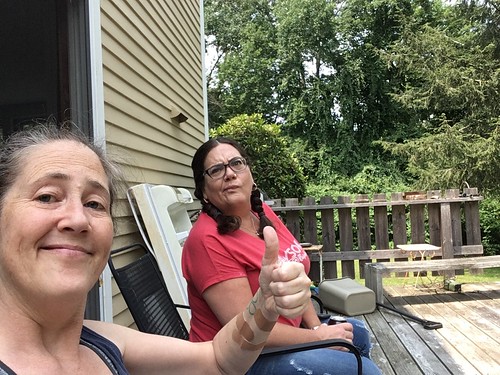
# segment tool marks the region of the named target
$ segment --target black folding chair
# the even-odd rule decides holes
[[[177,308],[189,308],[189,306],[177,305],[172,300],[154,257],[142,244],[137,243],[122,247],[112,251],[108,263],[112,273],[138,329],[143,332],[169,336],[187,340],[189,335]],[[346,348],[356,356],[358,367],[358,374],[362,375],[362,362],[360,354],[356,347],[343,339],[333,339],[315,342],[272,348],[266,348],[261,352],[261,357],[290,353],[307,350],[336,346]],[[134,261],[122,267],[117,268],[114,264],[114,258],[119,254],[139,249],[145,254]]]

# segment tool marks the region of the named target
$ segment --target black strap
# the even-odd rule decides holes
[[[389,310],[397,313],[403,316],[419,323],[426,329],[430,330],[442,328],[443,327],[442,323],[426,320],[413,315],[407,313],[403,311],[399,310],[387,305],[378,302],[376,303],[378,307],[382,307]]]

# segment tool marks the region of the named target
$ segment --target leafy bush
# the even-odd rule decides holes
[[[254,179],[260,189],[272,198],[293,197],[302,198],[305,193],[305,178],[302,170],[296,158],[291,152],[286,138],[281,135],[280,127],[276,124],[267,124],[260,114],[236,116],[217,128],[210,131],[210,137],[222,136],[232,138],[240,143],[249,155]]]
[[[341,195],[349,195],[353,197],[358,194],[367,194],[370,196],[376,193],[401,192],[411,190],[404,176],[394,168],[388,167],[384,167],[373,165],[367,165],[358,173],[352,177],[348,177],[343,175],[333,175],[330,177],[331,183],[312,184],[308,184],[306,192],[307,196],[313,196],[318,199],[323,196],[332,196],[334,199]]]
[[[485,255],[500,255],[500,197],[486,197],[480,204],[480,218],[482,242],[484,249]]]

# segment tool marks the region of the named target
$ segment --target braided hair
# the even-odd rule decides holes
[[[216,221],[218,233],[222,235],[231,233],[239,229],[241,224],[241,219],[237,216],[226,215],[218,208],[210,202],[205,200],[203,196],[203,191],[205,186],[204,165],[205,160],[209,152],[220,144],[228,144],[234,147],[247,162],[250,167],[249,157],[247,153],[238,142],[230,138],[222,137],[217,137],[209,140],[200,146],[194,155],[191,165],[193,171],[193,175],[195,183],[195,189],[194,193],[195,197],[199,199],[202,205],[202,211],[205,212]],[[265,226],[270,226],[274,227],[270,219],[265,214],[263,209],[260,191],[255,185],[250,198],[251,207],[254,212],[256,212],[259,218],[259,225],[258,234],[260,238],[263,238],[263,230]]]

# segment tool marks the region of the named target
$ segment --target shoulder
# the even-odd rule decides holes
[[[214,219],[212,219],[207,213],[202,212],[194,223],[189,233],[188,240],[194,238],[199,238],[204,237],[210,235],[217,235],[217,225]]]

